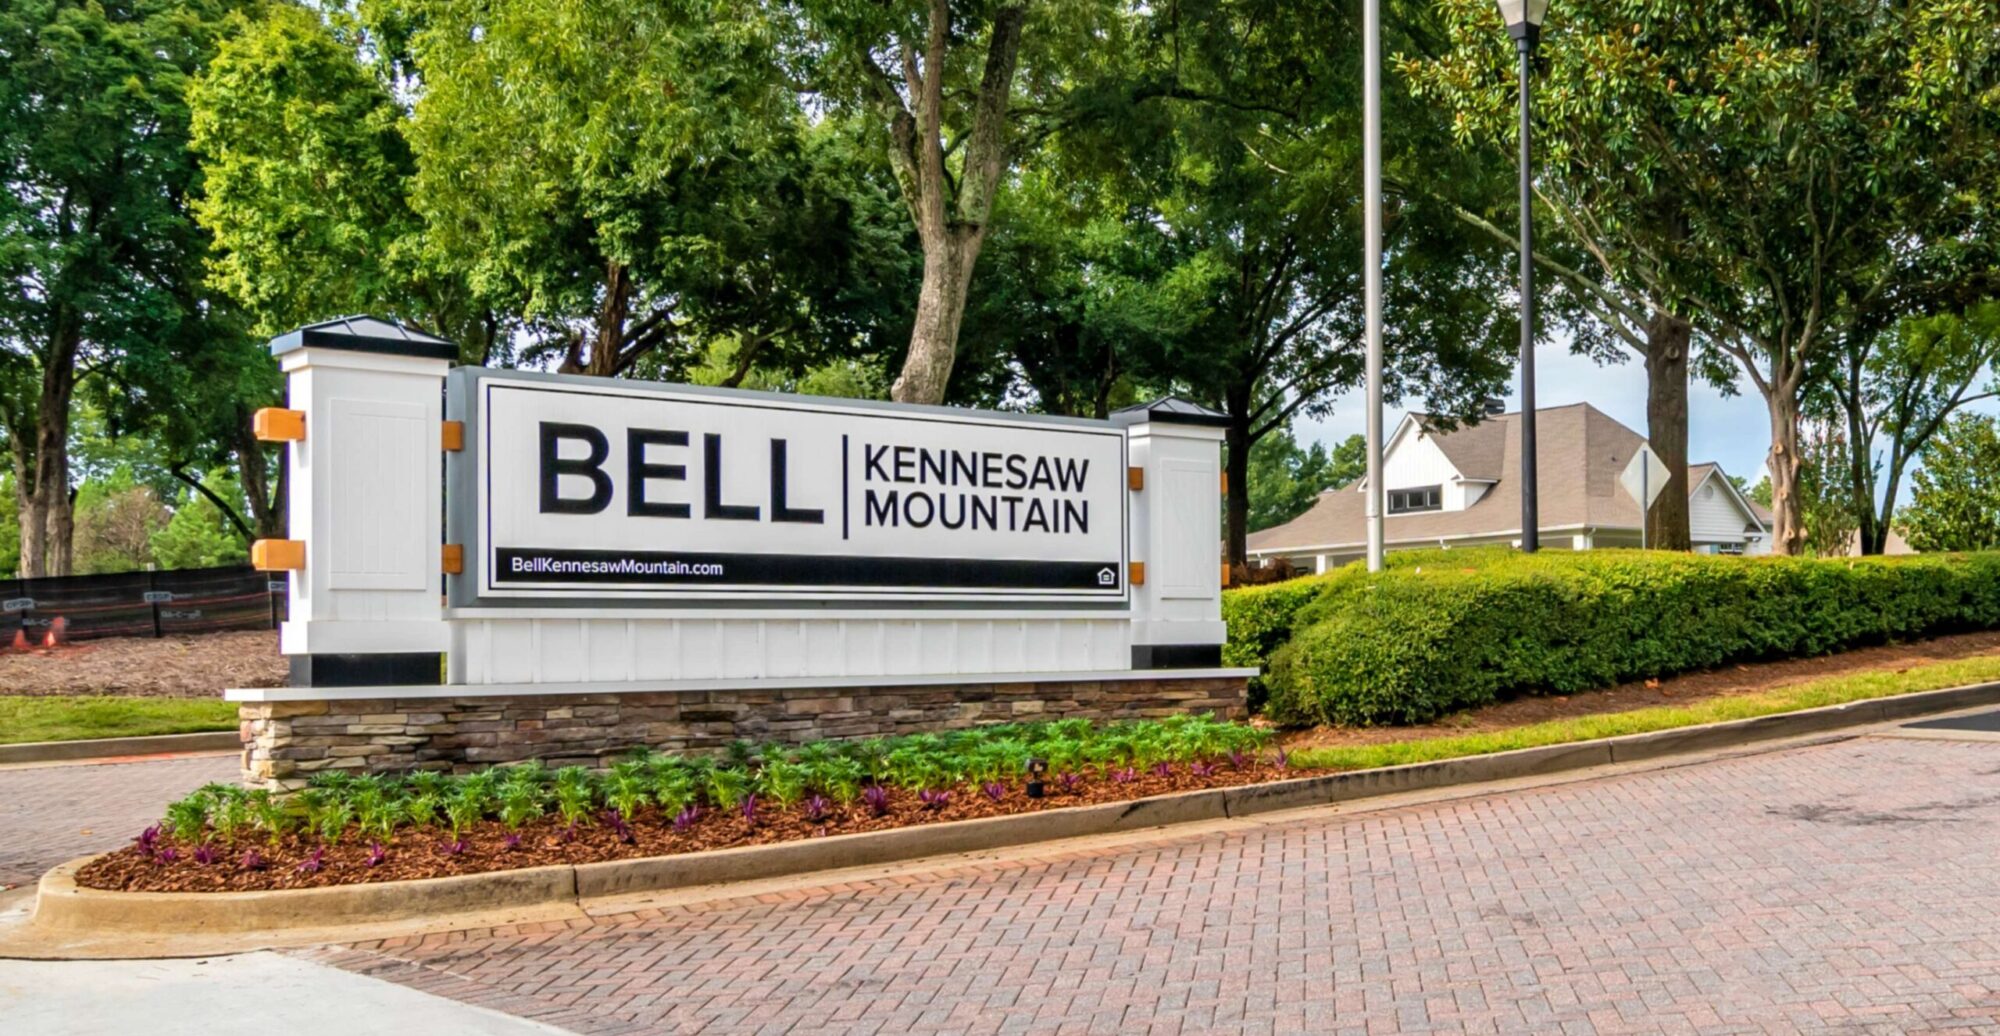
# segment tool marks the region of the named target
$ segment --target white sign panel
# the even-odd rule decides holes
[[[1649,510],[1666,486],[1670,474],[1664,462],[1647,446],[1641,445],[1638,451],[1621,473],[1619,482],[1635,500],[1641,502],[1643,509]]]
[[[477,425],[472,459],[478,503],[477,593],[482,597],[598,598],[670,601],[688,598],[1065,600],[1126,598],[1126,446],[1123,431],[1107,425],[1015,420],[974,411],[906,410],[766,394],[532,378],[486,377],[472,381]]]

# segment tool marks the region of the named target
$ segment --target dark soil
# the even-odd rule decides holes
[[[1291,732],[1282,738],[1288,748],[1347,747],[1496,731],[1552,720],[1629,711],[1665,705],[1683,705],[1719,698],[1764,692],[1818,679],[1881,670],[1902,671],[1916,665],[2000,653],[2000,630],[1941,637],[1923,641],[1858,649],[1817,657],[1745,664],[1653,680],[1634,681],[1603,690],[1570,695],[1527,696],[1454,714],[1425,725],[1377,727],[1322,727]]]
[[[215,698],[226,688],[282,686],[287,675],[287,661],[279,652],[276,631],[234,631],[149,638],[110,638],[44,648],[0,650],[0,695],[31,696],[110,695],[144,697]]]
[[[862,800],[848,807],[830,806],[820,819],[810,819],[803,804],[781,811],[768,805],[760,807],[754,825],[739,812],[706,811],[683,832],[652,807],[639,811],[628,824],[626,841],[605,816],[572,829],[550,816],[520,827],[516,846],[509,847],[508,831],[497,821],[483,822],[464,833],[462,848],[454,852],[446,830],[399,828],[372,865],[373,841],[353,828],[333,847],[294,832],[274,846],[262,835],[246,834],[233,845],[212,844],[213,860],[205,864],[194,861],[196,846],[161,837],[160,846],[172,846],[174,859],[165,862],[133,845],[96,859],[81,869],[76,880],[84,887],[120,891],[195,892],[301,888],[448,876],[557,864],[578,864],[710,850],[1131,800],[1176,792],[1313,776],[1321,771],[1280,768],[1265,760],[1236,769],[1225,763],[1207,776],[1176,766],[1168,776],[1146,771],[1123,783],[1092,774],[1067,791],[1050,779],[1043,799],[1029,799],[1020,783],[1010,784],[997,802],[975,788],[958,787],[942,806],[927,807],[912,793],[891,789],[887,814],[877,817]],[[318,849],[323,849],[317,869],[303,865]],[[258,857],[253,867],[244,866],[244,853],[254,850]]]

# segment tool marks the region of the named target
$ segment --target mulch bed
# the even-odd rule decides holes
[[[1668,705],[1686,705],[1713,699],[1765,692],[1823,678],[1877,671],[1902,671],[1917,665],[2000,653],[2000,630],[1947,636],[1927,640],[1857,649],[1824,656],[1744,664],[1653,680],[1634,681],[1603,690],[1571,695],[1527,696],[1451,715],[1426,725],[1377,727],[1323,727],[1291,732],[1282,738],[1290,749],[1357,746],[1497,731],[1558,719],[1623,712]]]
[[[0,650],[0,695],[25,696],[105,695],[177,698],[216,698],[225,688],[283,686],[288,664],[279,651],[276,631],[233,631],[152,638],[108,638],[42,648]]]
[[[764,806],[753,825],[738,812],[707,811],[683,832],[651,806],[634,814],[625,840],[605,816],[571,830],[552,815],[520,827],[517,844],[509,846],[509,831],[497,821],[485,821],[465,831],[462,850],[453,851],[445,830],[400,828],[372,865],[372,840],[351,830],[333,847],[294,832],[274,846],[262,834],[245,834],[233,847],[214,846],[215,859],[205,864],[194,861],[195,846],[175,843],[163,835],[158,845],[173,847],[173,859],[165,863],[136,844],[95,859],[80,870],[76,881],[84,887],[116,891],[195,892],[289,889],[439,877],[560,864],[579,864],[720,849],[1131,800],[1177,792],[1314,776],[1326,771],[1279,767],[1270,761],[1254,761],[1237,770],[1226,764],[1204,776],[1179,766],[1166,776],[1146,771],[1123,783],[1091,775],[1068,791],[1051,779],[1045,799],[1029,799],[1019,785],[1009,785],[999,802],[974,789],[959,787],[943,806],[927,807],[913,793],[891,788],[887,813],[878,817],[860,800],[848,807],[833,806],[816,822],[798,804],[783,812]],[[254,866],[244,867],[243,854],[255,850]],[[319,849],[318,867],[301,866]]]

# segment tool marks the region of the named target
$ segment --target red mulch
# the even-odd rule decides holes
[[[380,863],[370,866],[371,840],[351,829],[336,846],[325,847],[318,871],[299,869],[321,842],[293,832],[275,846],[259,834],[246,834],[233,846],[215,846],[217,858],[207,865],[193,861],[194,847],[162,837],[160,845],[173,845],[178,858],[163,864],[132,845],[92,861],[79,871],[76,881],[84,887],[119,891],[196,892],[302,888],[448,876],[557,864],[577,864],[684,853],[1131,800],[1175,792],[1312,776],[1323,771],[1279,768],[1268,762],[1254,762],[1239,771],[1226,766],[1204,777],[1179,767],[1166,777],[1147,771],[1124,783],[1090,775],[1068,792],[1051,779],[1045,799],[1029,799],[1020,785],[1010,785],[999,802],[974,789],[958,788],[941,808],[924,807],[913,793],[892,789],[886,815],[876,818],[860,800],[845,809],[831,805],[822,820],[810,821],[802,804],[781,812],[765,805],[753,826],[738,812],[706,811],[686,832],[675,832],[669,819],[650,807],[636,814],[629,826],[631,840],[627,842],[601,817],[570,832],[552,815],[522,826],[517,847],[506,846],[507,830],[497,821],[485,821],[465,832],[463,851],[450,852],[443,829],[399,829]],[[244,869],[241,856],[253,848],[263,860],[260,869]]]
[[[35,696],[107,695],[180,698],[213,698],[229,687],[281,687],[287,675],[287,661],[279,652],[276,631],[233,631],[152,638],[109,638],[43,648],[0,650],[0,695]]]

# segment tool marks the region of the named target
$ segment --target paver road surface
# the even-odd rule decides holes
[[[240,763],[234,753],[116,762],[0,767],[0,889],[34,883],[47,869],[85,854],[119,847],[162,816],[166,804],[210,781],[236,781]]]
[[[429,936],[313,952],[320,961],[583,1033],[672,1032],[2000,1032],[2000,742],[1871,738],[1381,811],[1330,814],[1008,863],[563,924]]]

